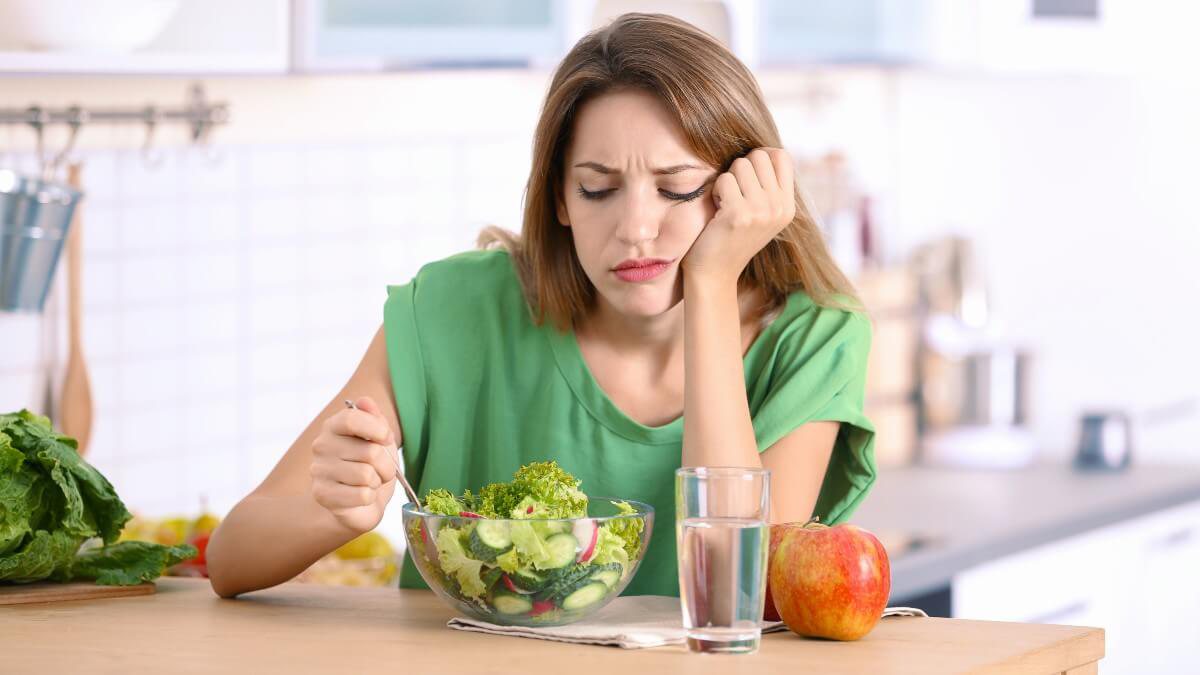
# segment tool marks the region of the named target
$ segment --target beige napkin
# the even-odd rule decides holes
[[[452,629],[583,644],[605,645],[633,649],[685,643],[685,637],[679,598],[667,596],[620,596],[585,620],[563,626],[543,627],[503,626],[472,618],[454,617],[446,624]],[[920,608],[892,607],[885,610],[882,616],[928,616]],[[788,630],[782,622],[763,622],[763,633]]]

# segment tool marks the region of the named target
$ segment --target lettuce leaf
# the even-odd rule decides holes
[[[510,532],[514,546],[522,562],[533,565],[536,569],[545,569],[550,562],[550,554],[544,543],[544,538],[534,528],[534,521],[528,521],[512,522]]]
[[[427,493],[423,502],[426,512],[450,516],[458,516],[461,511],[465,510],[464,505],[451,493],[447,490],[443,489],[432,490]]]
[[[481,596],[487,589],[482,579],[482,561],[469,557],[462,544],[462,531],[456,528],[444,525],[438,532],[436,542],[439,560],[442,570],[456,579],[464,596],[473,598]]]
[[[65,571],[56,572],[55,578],[62,581],[70,580],[93,579],[100,585],[132,585],[151,581],[162,575],[167,568],[197,555],[197,549],[189,544],[165,546],[143,541],[128,540],[107,546],[93,548],[77,555]]]
[[[106,545],[116,542],[124,526],[132,517],[109,481],[78,455],[76,440],[56,433],[46,417],[23,410],[0,416],[0,582],[28,582],[51,578],[70,579],[81,544],[96,538]],[[189,552],[181,550],[169,552],[159,545],[146,543],[142,546],[120,548],[105,555],[114,555],[101,576],[97,558],[90,557],[79,566],[82,578],[108,579],[105,583],[141,583],[160,560],[170,560]],[[161,567],[149,579],[162,574]],[[188,557],[196,555],[193,548]]]
[[[613,531],[611,522],[599,527],[596,547],[597,551],[592,561],[595,564],[602,565],[614,562],[619,562],[623,568],[627,567],[630,559],[625,546],[625,539]]]
[[[516,571],[520,566],[520,561],[518,555],[517,549],[514,547],[509,549],[506,553],[497,556],[496,561],[497,565],[505,572],[512,573]]]
[[[513,480],[507,483],[492,483],[482,488],[477,496],[467,489],[460,498],[444,489],[429,490],[424,501],[429,512],[455,516],[462,510],[468,510],[488,518],[527,517],[514,515],[514,511],[520,506],[534,505],[540,518],[568,518],[581,517],[587,515],[587,496],[579,489],[580,481],[564,470],[554,461],[526,464],[514,473]]]
[[[619,520],[609,521],[606,526],[611,528],[612,532],[623,540],[627,558],[632,559],[636,557],[641,546],[641,537],[645,524],[644,518],[624,518]],[[637,510],[625,501],[612,501],[611,503],[618,508],[620,515],[629,515],[636,514]]]

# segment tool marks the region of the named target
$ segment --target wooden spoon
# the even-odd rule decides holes
[[[87,448],[91,433],[93,410],[90,380],[82,346],[81,253],[81,207],[77,204],[67,242],[69,338],[68,359],[61,396],[60,412],[62,433],[77,440],[79,454],[83,455]],[[81,163],[75,162],[68,165],[68,183],[77,190],[81,190]]]

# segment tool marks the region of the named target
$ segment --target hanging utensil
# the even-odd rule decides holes
[[[62,433],[76,439],[78,452],[81,456],[85,454],[90,438],[93,414],[93,405],[89,373],[83,351],[82,336],[81,261],[82,249],[81,214],[77,207],[67,240],[68,303],[68,355],[66,371],[63,381],[59,410],[61,418],[60,428]],[[68,184],[73,188],[82,192],[82,166],[80,162],[74,162],[68,165]]]
[[[0,171],[0,310],[42,312],[75,207],[82,196],[80,192],[54,179],[58,167],[72,149],[79,130],[88,117],[78,106],[72,109],[70,117],[70,136],[65,147],[55,157],[48,159],[44,151],[44,128],[48,121],[48,113],[35,106],[29,110],[29,123],[37,135],[37,148],[40,165],[38,177],[28,177],[6,169]]]

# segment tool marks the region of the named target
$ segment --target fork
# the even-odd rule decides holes
[[[407,481],[404,475],[403,470],[398,461],[397,456],[389,452],[388,455],[391,458],[396,470],[396,476],[403,487],[410,501],[415,504],[418,511],[423,509],[415,491]],[[347,408],[358,410],[357,406],[351,399],[343,399]]]

